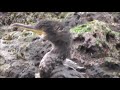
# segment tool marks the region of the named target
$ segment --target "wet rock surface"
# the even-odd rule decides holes
[[[52,71],[51,79],[52,78],[85,78],[85,73],[81,73],[77,71],[72,69],[73,68],[69,68],[64,66],[59,66],[61,67],[54,68],[56,69]]]
[[[73,38],[74,43],[76,43],[75,48],[76,49],[80,52],[87,54],[93,58],[98,58],[108,56],[113,56],[113,54],[116,54],[116,58],[120,57],[119,56],[119,52],[118,48],[115,47],[120,43],[120,38],[119,40],[120,33],[118,33],[114,31],[111,30],[109,26],[105,23],[97,20],[90,22],[86,24],[81,25],[71,29],[72,30],[70,31],[74,33]],[[110,51],[114,51],[114,53],[113,53]],[[77,45],[78,43],[78,47],[76,47]]]
[[[78,12],[74,13],[75,12],[71,13],[66,17],[65,26],[66,24],[66,28],[70,28],[71,32],[73,30],[72,34],[73,38],[73,49],[71,55],[71,56],[77,63],[86,67],[86,72],[90,79],[91,78],[107,78],[107,77],[111,78],[115,77],[119,77],[120,69],[119,71],[120,53],[119,46],[120,42],[119,19],[118,20],[119,16],[118,14],[113,14],[106,12],[100,13],[102,12]],[[118,21],[116,23],[115,19],[116,17]],[[108,58],[109,57],[111,58]],[[113,69],[115,70],[112,70]]]
[[[14,31],[7,33],[1,38],[0,43],[0,74],[1,76],[5,76],[9,78],[34,78],[35,76],[36,67],[39,65],[40,61],[45,54],[46,53],[51,49],[51,45],[48,41],[42,40],[41,41],[41,37],[38,36],[31,32],[27,31]]]
[[[69,59],[66,59],[64,63],[64,66],[58,66],[53,70],[51,74],[51,78],[87,78],[87,76],[85,72],[86,72],[86,69],[85,68],[80,66],[76,63],[73,61]]]
[[[64,12],[1,12],[0,15],[0,20],[1,18],[0,25],[1,26],[6,25],[10,25],[10,24],[18,22],[17,23],[31,24],[32,22],[32,24],[35,23],[41,19],[43,19],[48,18],[46,19],[60,20],[64,18],[67,12],[66,13]]]
[[[0,78],[35,78],[35,74],[38,72],[38,68],[40,61],[45,54],[51,50],[51,45],[50,41],[42,40],[40,36],[32,32],[23,30],[24,29],[17,29],[19,28],[13,29],[9,28],[9,25],[13,23],[18,23],[20,22],[26,24],[33,24],[39,20],[42,19],[46,18],[56,20],[63,21],[63,23],[68,30],[72,31],[73,43],[71,52],[71,60],[72,60],[77,63],[77,67],[76,64],[71,68],[69,63],[69,66],[62,66],[56,67],[56,68],[52,73],[51,78],[119,78],[120,76],[120,23],[119,25],[120,21],[119,13],[111,13],[113,14],[106,12],[74,12],[68,13],[66,16],[66,13],[59,13],[57,12],[50,14],[42,12],[40,14],[39,12],[33,13],[28,12],[24,13],[25,12],[17,13],[18,12],[11,13],[13,12],[3,13],[1,11],[0,16],[1,19],[0,24],[0,74]],[[81,67],[85,67],[83,68],[78,68],[78,66]]]

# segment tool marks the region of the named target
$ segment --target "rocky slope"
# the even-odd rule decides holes
[[[5,75],[7,77],[34,77],[35,69],[35,65],[38,65],[44,54],[50,50],[51,44],[46,41],[41,41],[41,39],[37,34],[36,36],[33,32],[25,31],[14,31],[7,33],[5,35],[4,34],[0,41],[0,74],[4,76]],[[30,75],[24,75],[24,73],[27,74],[27,73]]]
[[[113,77],[113,71],[117,73],[118,75],[120,72],[120,46],[119,48],[120,42],[120,33],[118,33],[114,31],[112,31],[107,23],[102,22],[102,21],[95,20],[90,22],[89,22],[86,24],[82,24],[84,25],[77,26],[71,29],[71,32],[73,32],[74,47],[72,57],[73,58],[79,61],[81,61],[81,64],[85,66],[87,69],[87,71],[88,75],[91,71],[88,69],[95,67],[94,69],[96,70],[96,69],[98,70],[97,72],[99,73],[99,70],[103,70],[101,71],[103,72],[103,76],[98,76],[99,77],[104,77],[104,74],[106,75],[106,73],[109,77]],[[96,77],[96,76],[92,76],[92,77]],[[91,75],[89,76],[91,77]],[[98,69],[97,68],[100,68]]]
[[[29,12],[7,12],[5,13],[1,12],[0,15],[1,20],[0,23],[0,75],[3,79],[3,77],[12,78],[34,78],[38,68],[39,63],[43,56],[51,49],[51,45],[50,42],[41,39],[41,36],[39,36],[32,32],[23,30],[24,29],[16,29],[18,28],[13,29],[9,28],[9,25],[15,22],[19,22],[27,24],[33,24],[39,20],[42,19],[46,18],[54,20],[58,20],[63,22],[65,26],[65,28],[69,28],[70,31],[73,37],[73,42],[71,54],[71,60],[72,60],[78,64],[78,66],[82,66],[84,67],[83,72],[85,74],[84,77],[89,78],[113,78],[120,77],[120,24],[120,20],[119,13],[97,12],[69,12],[65,13],[61,12]],[[63,70],[63,67],[57,67],[59,68],[54,71],[53,72],[53,77],[61,77],[63,73],[68,71]],[[66,77],[70,78],[73,73],[76,75],[78,73],[71,70]]]

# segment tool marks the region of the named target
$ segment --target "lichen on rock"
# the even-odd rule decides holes
[[[105,61],[103,65],[108,68],[112,70],[118,70],[119,72],[120,68],[120,61],[115,59],[115,58],[110,57],[107,57],[106,56]]]
[[[47,41],[43,41],[40,36],[30,31],[26,31],[22,30],[18,31],[12,31],[11,29],[11,32],[7,33],[4,34],[0,40],[0,69],[1,71],[0,76],[10,77],[17,78],[26,78],[35,77],[36,67],[37,66],[39,65],[40,61],[45,54],[46,53],[50,50],[51,46],[51,44]],[[8,67],[9,65],[9,69]]]
[[[47,52],[51,50],[51,45],[48,41],[44,40],[41,40],[41,37],[30,31],[27,31],[23,29],[19,28],[15,28],[13,29],[9,28],[9,25],[13,23],[33,24],[42,19],[50,19],[59,21],[63,21],[65,28],[69,28],[66,30],[70,30],[73,37],[73,45],[72,56],[71,54],[72,59],[70,59],[74,61],[79,65],[77,66],[81,66],[85,67],[85,72],[80,72],[75,71],[71,68],[61,66],[52,71],[52,77],[55,78],[83,78],[87,76],[87,77],[91,78],[113,78],[120,77],[120,17],[119,13],[111,14],[113,12],[0,12],[0,66],[0,78],[5,78],[9,77],[16,78],[33,78],[35,77],[35,73],[37,74],[38,73],[37,68],[42,58]],[[66,72],[68,74],[63,74]]]
[[[74,44],[76,42],[80,43],[79,44],[77,48],[77,50],[78,48],[80,52],[84,52],[95,57],[103,57],[104,54],[105,56],[108,55],[108,57],[111,53],[111,50],[117,51],[115,52],[118,53],[116,47],[114,46],[118,45],[116,44],[120,42],[119,35],[120,37],[120,33],[116,32],[111,30],[108,24],[104,22],[96,20],[92,21],[82,25],[79,25],[70,29],[70,31],[73,35]]]

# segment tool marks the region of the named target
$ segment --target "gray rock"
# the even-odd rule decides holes
[[[36,35],[31,32],[22,30],[23,31],[18,31],[22,29],[14,29],[16,30],[11,29],[7,26],[5,27],[0,27],[0,78],[34,78],[36,73],[37,73],[37,68],[43,56],[50,50],[51,50],[51,45],[48,41],[42,40],[41,42],[41,38],[37,35]],[[108,67],[108,69],[111,69],[118,70],[118,73],[116,70],[114,75],[111,73],[105,73],[108,72],[104,70],[99,66],[94,66],[87,68],[82,67],[74,62],[66,62],[67,64],[66,66],[62,66],[56,67],[53,71],[51,75],[51,78],[82,78],[86,77],[86,73],[90,78],[103,78],[120,77],[119,70],[119,63],[113,62],[115,60],[105,60],[104,67]],[[110,28],[115,31],[119,32],[120,25],[117,24],[120,23],[119,16],[120,15],[115,16],[115,17],[110,14],[111,13],[106,12],[100,13],[102,12],[72,12],[63,20],[65,27],[65,29],[70,29],[75,26],[78,25],[84,24],[95,19],[105,22],[108,24],[110,24]],[[37,13],[25,13],[21,12],[17,13],[12,13],[8,12],[10,13],[0,13],[0,20],[1,18],[0,24],[1,26],[6,25],[10,25],[11,23],[18,22],[25,23],[27,24],[36,22],[40,17],[45,18],[46,17],[48,18],[52,16],[52,15],[45,15],[45,17],[44,17],[44,13],[41,12],[41,16],[40,13],[36,12]],[[90,40],[90,38],[89,34],[85,34],[85,43],[83,45],[84,40],[79,36],[75,36],[73,40],[77,40],[74,43],[76,45],[73,51],[77,51],[74,56],[73,58],[77,58],[77,62],[82,62],[78,60],[82,60],[84,63],[88,62],[88,64],[90,64],[88,60],[89,60],[90,57],[87,58],[85,55],[85,59],[82,58],[80,53],[81,51],[79,46],[82,45],[87,47],[85,48],[83,47],[82,51],[83,53],[86,48],[88,48],[87,45],[89,46],[93,44],[89,43],[86,42]],[[119,41],[117,41],[118,43],[113,43],[112,39],[107,41],[111,41],[114,45],[115,50],[117,49],[119,51]],[[99,49],[95,47],[94,47],[90,49],[97,51],[92,56],[96,57],[95,54],[100,53],[101,53]],[[110,55],[118,59],[119,53],[120,52],[115,53],[116,51],[112,51],[114,52]],[[61,14],[57,12],[55,13],[55,17],[56,15]],[[111,24],[112,23],[116,23],[116,25],[111,25]],[[91,61],[95,62],[92,57]],[[93,39],[89,41],[95,41]],[[96,61],[98,60],[95,57]],[[89,38],[87,37],[86,36],[89,36]],[[118,76],[116,75],[119,74]]]
[[[108,74],[101,68],[99,67],[101,66],[93,66],[89,69],[86,70],[88,71],[86,71],[89,76],[89,78],[112,78],[112,76]]]
[[[12,31],[8,33],[5,34],[0,40],[0,75],[3,76],[10,78],[35,78],[36,69],[39,64],[41,59],[45,54],[46,53],[50,50],[51,46],[49,42],[41,39],[38,35],[35,35],[35,34],[31,32],[27,32],[23,31],[24,32],[16,31]]]
[[[58,66],[53,70],[51,74],[51,78],[85,78],[85,72],[80,72],[84,69],[86,68],[82,67],[81,67],[76,63],[69,59],[66,59],[63,66]]]
[[[85,78],[84,74],[85,76],[85,73],[81,73],[77,71],[72,68],[63,66],[58,66],[60,67],[57,67],[52,71],[51,78]]]

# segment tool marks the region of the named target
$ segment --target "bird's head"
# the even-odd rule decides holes
[[[44,37],[45,38],[46,38],[51,41],[51,40],[55,39],[54,40],[56,39],[56,34],[58,37],[57,33],[61,30],[63,29],[63,25],[59,22],[58,21],[46,20],[40,20],[38,23],[32,26],[30,25],[26,25],[18,23],[15,23],[10,26],[14,27],[18,27],[25,28],[25,30],[34,32],[35,33],[39,35],[43,35]]]
[[[16,23],[11,26],[16,27],[21,27],[26,29],[24,30],[28,30],[36,33],[40,35],[43,35],[43,38],[50,41],[55,48],[54,49],[56,54],[56,50],[62,53],[61,55],[64,55],[66,58],[69,54],[71,42],[71,36],[69,32],[67,31],[69,30],[64,30],[64,26],[63,23],[56,21],[46,20],[42,20],[40,21],[36,24],[32,26],[21,24]],[[57,50],[58,49],[60,50]]]

